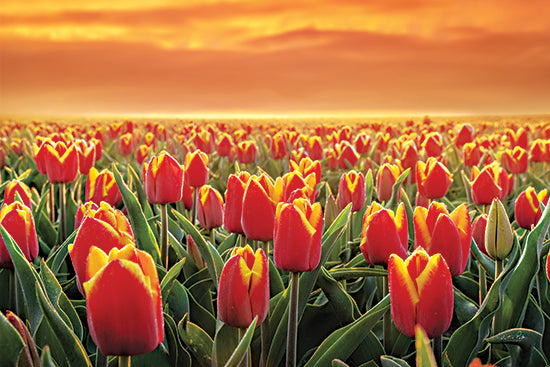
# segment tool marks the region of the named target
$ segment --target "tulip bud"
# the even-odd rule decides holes
[[[7,205],[3,205],[0,211],[0,223],[11,236],[24,255],[26,259],[30,262],[34,260],[38,254],[38,242],[34,219],[30,208],[17,201]],[[0,236],[0,268],[13,268],[13,263],[2,238]]]
[[[148,164],[145,176],[144,185],[148,200],[152,203],[157,204],[166,204],[179,201],[182,197],[182,191],[184,170],[177,160],[168,153],[163,151],[158,155],[152,158]]]
[[[8,182],[5,188],[4,195],[4,205],[10,204],[14,202],[16,198],[16,194],[18,195],[24,204],[28,207],[32,209],[31,191],[29,187],[22,181],[16,179]]]
[[[199,190],[198,213],[199,224],[204,228],[210,229],[222,226],[223,222],[224,207],[223,200],[220,193],[215,189],[209,185],[204,185]]]
[[[239,173],[230,175],[227,184],[227,188],[225,194],[226,201],[224,209],[224,226],[227,231],[234,233],[244,234],[241,222],[243,202],[243,198],[247,182],[250,178],[250,173],[243,171]]]
[[[6,318],[11,325],[15,328],[20,335],[24,343],[23,349],[20,354],[17,366],[40,366],[40,361],[35,343],[28,329],[23,322],[17,315],[12,312],[8,310],[6,313]]]
[[[53,184],[62,183],[73,182],[76,178],[79,172],[79,160],[76,145],[73,143],[66,144],[60,141],[51,145],[46,145],[45,158],[45,163],[48,180]]]
[[[84,219],[86,215],[88,215],[89,211],[92,211],[95,213],[99,208],[99,205],[91,201],[87,201],[89,202],[83,203],[85,204],[79,203],[77,210],[75,214],[75,221],[74,225],[76,226],[74,228],[76,231]]]
[[[500,200],[494,198],[489,210],[485,235],[485,245],[488,255],[494,259],[502,260],[508,257],[512,249],[514,240],[514,234],[508,216],[504,207]]]
[[[392,194],[393,186],[400,174],[400,169],[398,165],[386,163],[380,167],[376,177],[376,190],[379,202],[384,202],[390,200]]]
[[[514,213],[517,224],[522,228],[526,229],[530,229],[537,224],[542,215],[542,211],[540,206],[539,199],[533,187],[529,187],[519,194],[516,200]]]
[[[103,169],[100,173],[94,166],[90,170],[87,178],[85,191],[86,201],[92,201],[99,205],[103,200],[112,206],[116,206],[122,199],[122,197],[115,180],[113,173],[107,169]]]
[[[208,182],[209,171],[208,160],[208,155],[201,150],[197,150],[187,154],[185,160],[185,180],[188,185],[196,188],[200,187],[204,185]]]
[[[438,199],[444,197],[452,183],[452,175],[447,168],[447,167],[431,156],[426,162],[419,161],[417,164],[416,179],[418,190],[421,194],[429,199]]]
[[[340,212],[336,200],[333,196],[331,192],[327,197],[326,200],[325,204],[324,221],[326,228],[329,228],[337,217]]]
[[[255,317],[258,316],[257,326],[264,321],[267,315],[269,308],[269,280],[268,263],[267,258],[263,250],[259,248],[254,254],[251,248],[248,246],[234,248],[231,256],[225,265],[220,276],[217,308],[219,319],[223,322],[233,327],[242,328],[248,327]]]
[[[482,214],[475,219],[472,225],[472,236],[476,244],[480,251],[487,255],[488,255],[485,246],[485,233],[487,222],[487,214]]]
[[[345,208],[350,203],[352,203],[352,207],[351,211],[354,212],[361,210],[365,205],[365,180],[363,174],[355,171],[350,171],[345,173],[340,177],[337,201],[341,210]]]
[[[243,196],[241,224],[244,232],[247,238],[252,240],[269,241],[273,239],[276,205],[282,200],[283,190],[283,183],[280,178],[274,184],[264,175],[259,177],[255,176],[251,176],[248,182]]]
[[[199,269],[202,269],[206,267],[206,264],[199,249],[191,236],[192,235],[187,235],[187,251],[191,258],[195,263]]]

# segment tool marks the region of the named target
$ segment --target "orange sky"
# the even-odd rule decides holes
[[[171,0],[121,1],[111,0],[3,0],[0,4],[0,113],[55,114],[226,114],[420,114],[463,113],[550,113],[550,0],[468,0],[456,1],[434,0],[302,0],[261,1]]]

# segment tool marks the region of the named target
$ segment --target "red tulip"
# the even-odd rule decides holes
[[[470,247],[472,236],[470,217],[466,204],[462,204],[458,207],[450,214],[444,204],[433,202],[429,208],[419,207],[415,209],[414,216],[415,248],[420,247],[424,248],[430,256],[439,252],[445,259],[453,276],[462,274],[465,268],[470,252]]]
[[[400,167],[397,165],[388,163],[384,163],[379,169],[376,178],[376,190],[379,201],[387,201],[391,198],[393,186],[400,174]]]
[[[224,204],[221,194],[214,188],[208,185],[204,185],[199,189],[198,212],[198,218],[201,226],[208,229],[220,227],[223,225]]]
[[[391,310],[392,317],[396,327],[401,333],[411,338],[414,337],[414,329],[417,324],[423,328],[429,338],[441,336],[449,327],[452,319],[454,302],[453,288],[451,274],[445,260],[439,253],[430,257],[423,249],[418,248],[404,261],[396,254],[391,255],[388,264],[388,275]]]
[[[37,350],[36,345],[33,339],[32,335],[23,321],[15,314],[7,309],[6,314],[6,318],[9,323],[15,328],[24,344],[23,348],[20,352],[17,365],[22,367],[27,366],[42,366]]]
[[[356,164],[359,158],[359,156],[355,150],[355,149],[349,142],[345,140],[335,145],[335,149],[337,156],[338,168],[345,169],[353,168]]]
[[[218,291],[218,297],[217,310],[219,319],[228,325],[239,328],[244,328],[248,327],[256,316],[258,317],[257,325],[263,322],[267,315],[269,308],[269,274],[267,257],[262,249],[258,249],[255,254],[248,245],[244,247],[235,247],[230,258],[225,265],[220,276]]]
[[[354,212],[361,210],[365,204],[365,183],[364,176],[362,173],[355,171],[350,171],[343,174],[340,178],[337,199],[338,204],[341,210],[345,208],[350,203],[352,203],[351,211]]]
[[[231,154],[231,150],[235,147],[234,146],[232,139],[230,135],[226,133],[222,133],[219,141],[217,145],[217,152],[220,157],[227,157]]]
[[[228,181],[225,196],[226,201],[224,209],[224,226],[227,231],[234,233],[244,234],[241,222],[242,211],[243,207],[243,199],[246,186],[247,183],[250,178],[250,174],[243,170],[242,172],[230,175]]]
[[[438,199],[444,197],[452,183],[452,175],[447,168],[447,167],[431,156],[426,162],[419,161],[417,164],[416,177],[417,186],[420,193],[429,199]]]
[[[532,143],[530,150],[530,161],[535,162],[550,162],[550,140],[535,139]]]
[[[132,133],[127,133],[123,135],[119,138],[118,144],[118,148],[122,156],[127,156],[131,155],[134,151],[136,142]]]
[[[461,125],[455,142],[456,146],[460,148],[461,147],[468,143],[472,142],[474,138],[475,131],[474,127],[470,124],[466,123]]]
[[[485,232],[487,224],[487,214],[482,214],[477,217],[474,221],[472,225],[472,236],[476,244],[480,251],[487,255],[488,255],[485,246]]]
[[[90,276],[88,281],[84,283],[88,324],[92,338],[100,350],[104,355],[132,355],[148,353],[154,350],[164,339],[164,326],[161,294],[156,266],[150,254],[136,248],[132,245],[128,245],[120,249],[111,249],[108,254],[98,247],[92,247],[87,261]]]
[[[89,143],[84,140],[76,140],[75,143],[77,147],[78,158],[79,162],[79,172],[82,174],[88,174],[91,168],[94,164],[96,159],[96,149],[93,143]]]
[[[443,150],[443,140],[442,135],[436,132],[432,132],[427,135],[422,145],[428,157],[438,157],[442,154]]]
[[[50,138],[38,139],[41,137],[37,137],[36,143],[33,146],[34,157],[36,166],[39,173],[43,174],[47,174],[46,167],[46,155],[47,145],[52,145],[53,143]]]
[[[86,201],[91,201],[100,204],[103,200],[112,206],[116,206],[122,199],[121,195],[112,172],[107,169],[103,169],[100,173],[95,167],[92,167],[89,172],[86,183],[86,187],[85,191]]]
[[[323,159],[323,146],[321,138],[318,136],[314,136],[309,138],[306,146],[306,151],[309,157],[314,160],[319,160]]]
[[[357,152],[358,153],[362,155],[368,153],[370,149],[371,143],[371,136],[365,133],[361,133],[356,136],[354,143],[355,148]]]
[[[244,164],[252,163],[256,161],[257,157],[257,144],[253,141],[242,141],[237,146],[237,157],[238,161]]]
[[[92,246],[97,246],[105,252],[109,252],[113,248],[122,248],[127,245],[135,243],[135,238],[128,219],[118,210],[114,209],[103,201],[97,211],[89,210],[86,214],[80,226],[73,245],[69,245],[69,252],[75,271],[76,279],[79,290],[84,294],[84,289],[81,285],[88,280],[87,269],[88,255]]]
[[[463,144],[464,165],[469,166],[473,166],[478,165],[483,155],[484,148],[474,142],[472,142]]]
[[[316,178],[315,174],[311,174],[306,177],[302,177],[301,173],[294,171],[286,173],[282,178],[283,184],[283,200],[286,202],[290,202],[291,195],[297,190],[302,190],[304,193],[304,195],[299,195],[308,198],[312,203],[315,199],[316,191]]]
[[[515,174],[527,172],[529,165],[528,154],[526,150],[516,145],[513,150],[509,149],[506,149],[503,154],[503,164],[506,169],[510,172]]]
[[[247,184],[243,198],[241,223],[244,232],[247,238],[252,240],[269,241],[273,239],[276,205],[282,200],[283,190],[283,182],[279,179],[274,184],[264,175],[259,177],[255,176],[251,176]]]
[[[279,269],[296,273],[301,272],[310,271],[317,267],[320,260],[321,252],[321,241],[323,221],[323,216],[320,203],[314,203],[312,206],[307,199],[298,198],[291,203],[279,203],[277,207],[276,218],[274,230],[274,247],[273,256],[275,264]]]
[[[18,179],[15,179],[7,182],[4,192],[4,205],[8,205],[16,201],[16,193],[21,200],[28,208],[32,209],[33,207],[31,196],[32,197],[30,188],[22,181]]]
[[[79,204],[76,211],[75,218],[74,227],[75,231],[79,227],[86,215],[88,215],[92,213],[93,212],[87,213],[90,211],[96,212],[99,208],[99,205],[91,201],[89,201],[85,203],[84,204],[80,203]]]
[[[34,260],[38,254],[38,240],[34,220],[31,209],[22,203],[16,201],[10,204],[4,204],[0,211],[0,224],[11,236],[24,255],[26,259],[30,262]],[[0,236],[0,268],[13,268],[13,263],[2,238]]]
[[[302,177],[306,177],[313,172],[315,175],[315,187],[319,184],[321,180],[321,166],[320,162],[316,160],[314,161],[308,157],[304,157],[298,163],[292,159],[290,162],[290,172],[297,172],[301,173]]]
[[[52,184],[72,182],[76,179],[79,172],[79,163],[77,149],[74,143],[66,144],[60,141],[51,145],[46,145],[45,158],[45,162],[48,179]]]
[[[168,153],[164,151],[152,158],[148,164],[145,176],[144,185],[148,200],[152,203],[157,204],[166,204],[176,202],[182,199],[183,178],[184,172],[183,168],[176,159]]]
[[[196,146],[198,150],[199,150],[206,154],[210,154],[213,150],[214,144],[212,137],[212,136],[209,132],[205,131],[202,131],[195,135],[193,139],[192,139]]]
[[[479,205],[488,205],[492,203],[493,199],[497,198],[501,200],[506,196],[508,189],[508,177],[505,171],[495,162],[485,167],[480,171],[474,165],[472,172],[472,180],[473,178],[471,189],[473,202]]]
[[[390,254],[395,254],[400,257],[405,258],[407,254],[408,244],[408,227],[406,214],[403,202],[399,205],[395,214],[392,210],[385,209],[375,201],[371,206],[367,207],[363,219],[360,248],[367,262],[373,265],[387,265]]]
[[[138,164],[143,164],[143,163],[149,154],[151,150],[152,149],[148,146],[144,144],[141,144],[136,151],[136,157],[135,157]]]
[[[287,140],[282,132],[277,132],[273,137],[271,141],[271,151],[273,159],[279,160],[284,158],[289,155],[289,149],[287,144]]]
[[[208,155],[200,150],[195,150],[197,151],[187,153],[185,160],[185,180],[187,184],[192,187],[196,188],[200,187],[204,185],[208,182],[209,171],[208,160]]]
[[[407,179],[412,183],[416,183],[416,167],[419,160],[419,154],[415,144],[413,141],[408,141],[403,144],[402,150],[400,162],[401,162],[401,167],[405,170],[410,167],[411,172]]]
[[[528,149],[529,139],[527,131],[522,127],[515,131],[511,129],[507,129],[505,133],[507,138],[510,142],[511,146],[514,147],[518,146],[524,149]]]
[[[529,187],[519,194],[516,200],[514,213],[517,224],[522,228],[528,229],[532,229],[538,222],[542,215],[542,210],[536,193],[533,187]],[[545,194],[541,192],[543,195]]]

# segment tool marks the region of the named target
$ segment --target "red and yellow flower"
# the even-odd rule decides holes
[[[121,201],[122,197],[112,172],[107,169],[103,169],[100,173],[95,167],[92,167],[89,172],[86,183],[86,187],[85,191],[86,201],[91,201],[99,205],[103,200],[112,206],[116,206]]]
[[[185,160],[185,180],[187,184],[192,187],[196,188],[200,187],[204,185],[208,182],[209,170],[208,155],[200,150],[195,150],[194,152],[190,152],[186,155]]]
[[[338,204],[341,210],[346,207],[350,203],[352,203],[351,211],[354,212],[361,210],[365,204],[365,179],[362,173],[355,171],[350,171],[343,174],[340,178],[337,199]]]
[[[182,191],[184,170],[177,160],[168,153],[164,151],[151,159],[147,167],[144,182],[144,186],[147,197],[150,202],[156,204],[166,204],[179,201],[182,197]]]
[[[429,157],[426,162],[419,161],[417,164],[416,179],[418,190],[422,195],[429,199],[438,199],[444,197],[452,183],[452,175],[449,171],[446,166],[433,157]]]
[[[519,194],[516,200],[514,213],[517,224],[522,228],[530,229],[537,224],[542,215],[542,210],[539,201],[543,201],[546,196],[546,205],[548,201],[547,189],[542,190],[538,195],[533,187],[529,187]]]
[[[38,254],[38,240],[32,210],[24,204],[17,201],[10,204],[4,204],[0,211],[0,224],[11,236],[17,245],[21,250],[26,259],[30,262],[34,260]],[[13,263],[2,238],[0,236],[0,268],[13,268]]]
[[[283,199],[284,186],[281,179],[276,180],[274,184],[265,174],[260,176],[251,176],[248,182],[243,196],[241,224],[244,232],[247,238],[252,240],[269,241],[273,239],[275,220],[276,205]]]
[[[376,188],[377,196],[379,201],[387,201],[391,198],[393,186],[395,183],[401,172],[400,168],[397,164],[384,163],[379,169],[376,178]]]
[[[221,227],[223,225],[224,207],[223,199],[220,193],[214,188],[209,185],[204,185],[199,189],[198,212],[198,218],[201,226],[208,229]]]

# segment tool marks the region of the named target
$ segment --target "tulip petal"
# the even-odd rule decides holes
[[[410,276],[404,261],[398,255],[391,255],[388,262],[388,281],[389,287],[392,317],[397,328],[404,334],[410,337],[414,337],[414,327],[416,323],[416,306],[419,302],[419,296],[413,281]]]
[[[472,240],[472,227],[470,215],[467,207],[465,203],[463,203],[454,210],[450,215],[450,217],[453,221],[458,229],[461,243],[462,257],[462,263],[460,273],[464,272],[469,256],[470,252],[470,248]]]

